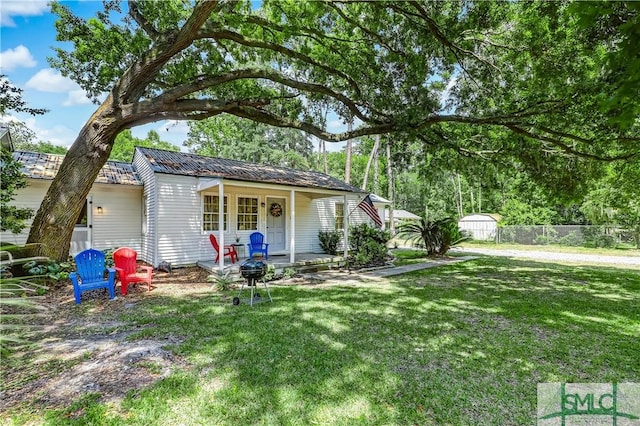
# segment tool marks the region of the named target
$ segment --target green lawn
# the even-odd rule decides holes
[[[190,366],[115,406],[96,403],[96,395],[88,395],[72,407],[44,413],[31,407],[13,415],[15,424],[28,420],[54,425],[72,424],[113,425],[195,424],[210,425],[269,424],[278,425],[417,424],[424,425],[535,424],[537,382],[640,382],[640,275],[637,271],[599,267],[574,267],[506,259],[482,258],[472,261],[431,269],[361,286],[272,286],[273,304],[233,306],[214,292],[203,297],[184,299],[148,297],[126,320],[143,326],[137,337],[181,336],[185,341],[171,349],[186,360]],[[82,415],[72,421],[67,414],[80,411]]]

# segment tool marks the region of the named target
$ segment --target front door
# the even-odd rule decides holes
[[[85,201],[85,204],[76,222],[72,236],[69,253],[73,256],[82,251],[91,248],[92,215],[91,205],[92,207],[91,196]]]
[[[267,197],[266,201],[267,211],[267,229],[266,242],[269,243],[269,253],[283,251],[286,249],[286,202],[285,204],[286,199],[282,198]]]

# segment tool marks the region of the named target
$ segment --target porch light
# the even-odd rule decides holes
[[[100,206],[97,207],[97,212],[98,214],[102,214],[103,212],[103,208]]]

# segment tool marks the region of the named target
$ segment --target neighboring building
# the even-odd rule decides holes
[[[393,215],[395,226],[402,222],[411,221],[420,221],[421,217],[408,211],[399,209],[401,210],[393,210]],[[387,224],[389,222],[389,218],[387,216],[386,220]]]
[[[343,240],[347,240],[346,225],[372,221],[357,205],[366,194],[357,188],[323,173],[290,169],[148,148],[136,147],[132,164],[108,161],[104,166],[92,188],[85,207],[74,232],[70,253],[74,254],[88,247],[102,249],[129,246],[139,252],[139,258],[155,266],[165,260],[176,266],[192,265],[200,261],[212,261],[215,257],[208,235],[214,232],[220,245],[235,243],[236,237],[246,246],[249,234],[255,231],[263,232],[271,254],[286,254],[294,263],[295,253],[321,253],[318,236],[320,230],[344,230]],[[38,208],[62,162],[64,156],[14,151],[14,157],[23,163],[29,186],[18,191],[14,204],[23,207]],[[1,233],[2,242],[23,244],[28,234],[28,228],[21,234]],[[220,255],[219,266],[224,268],[224,257]]]
[[[497,232],[498,222],[503,218],[498,214],[493,214],[478,213],[465,216],[458,221],[458,225],[461,231],[466,231],[474,240],[494,240]]]

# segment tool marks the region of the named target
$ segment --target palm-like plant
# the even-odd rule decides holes
[[[428,255],[444,255],[453,246],[469,238],[463,237],[458,228],[456,222],[452,217],[436,220],[428,220],[422,217],[419,222],[405,222],[400,224],[398,236],[414,243],[419,243],[424,245]]]

